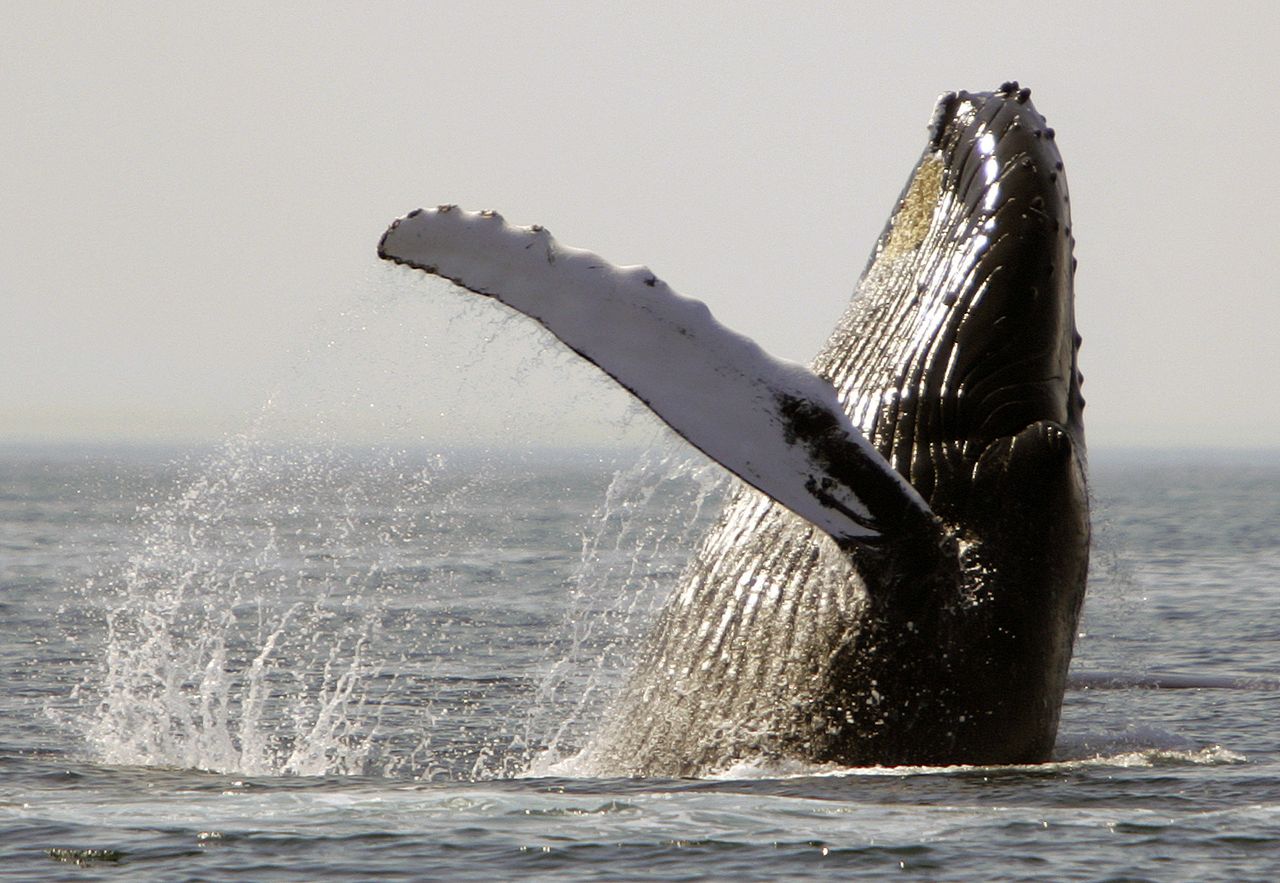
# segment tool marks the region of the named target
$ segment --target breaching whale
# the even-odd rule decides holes
[[[499,215],[444,206],[402,217],[382,237],[379,256],[441,277],[527,314],[642,400],[676,432],[744,480],[682,577],[638,656],[637,664],[582,758],[598,774],[686,776],[714,771],[748,759],[787,759],[855,765],[1030,763],[1046,760],[1053,746],[1088,569],[1089,527],[1068,192],[1053,132],[1015,82],[992,93],[946,93],[930,121],[928,143],[880,236],[853,300],[810,369],[778,360],[715,321],[703,304],[678,295],[646,267],[616,268],[592,253],[560,246],[542,227],[510,227]]]

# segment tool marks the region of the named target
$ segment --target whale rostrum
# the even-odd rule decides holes
[[[414,212],[392,224],[379,245],[379,256],[449,280],[530,316],[640,399],[681,436],[743,479],[670,597],[625,684],[582,757],[587,767],[602,775],[699,775],[750,760],[793,759],[854,765],[1029,763],[1050,757],[1087,576],[1089,527],[1068,192],[1053,133],[1015,82],[990,93],[948,93],[938,102],[927,141],[844,315],[810,368],[775,359],[749,340],[719,325],[702,303],[682,297],[644,267],[616,268],[594,254],[560,245],[544,229],[513,227],[494,212],[469,213],[451,205]]]

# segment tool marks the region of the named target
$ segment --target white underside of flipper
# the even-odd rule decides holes
[[[909,504],[928,514],[928,506],[848,420],[831,385],[801,365],[774,358],[749,339],[719,324],[702,302],[679,295],[643,266],[617,267],[590,252],[559,245],[544,228],[508,226],[495,212],[467,212],[453,206],[414,212],[392,225],[379,244],[380,257],[437,275],[478,294],[488,296],[538,321],[570,348],[599,367],[648,406],[676,432],[726,468],[842,542],[875,539],[882,531],[863,493],[831,474],[830,458],[811,444],[797,443],[797,402],[804,426],[822,425],[823,437],[840,436],[838,448],[878,474],[878,484],[890,477]]]

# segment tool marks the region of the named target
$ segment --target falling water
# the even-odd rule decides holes
[[[59,711],[82,734],[93,758],[107,764],[201,769],[249,775],[365,774],[419,777],[484,778],[521,773],[535,756],[547,764],[580,747],[628,663],[636,638],[682,567],[696,532],[714,512],[723,480],[704,462],[652,448],[616,473],[579,455],[508,464],[471,452],[429,456],[401,451],[274,446],[240,435],[211,455],[186,462],[172,485],[158,487],[134,518],[132,551],[83,587],[84,602],[101,605],[106,624],[100,657],[75,692],[73,709]],[[580,546],[552,559],[523,551],[542,537],[548,507],[579,507],[604,497],[579,533]],[[524,626],[520,659],[503,663],[513,624]],[[530,585],[549,589],[540,604],[529,604]]]
[[[380,762],[382,710],[397,684],[371,650],[385,619],[386,605],[376,596],[397,545],[416,527],[408,511],[389,523],[370,521],[371,503],[378,487],[370,476],[392,470],[410,493],[430,493],[433,465],[404,466],[391,453],[361,461],[334,451],[271,450],[242,436],[194,467],[177,493],[150,503],[138,514],[136,528],[142,539],[119,569],[93,582],[84,593],[105,603],[106,635],[101,664],[80,687],[78,721],[92,752],[104,762],[268,774],[361,773]]]
[[[582,747],[632,663],[637,642],[675,584],[699,538],[719,511],[730,480],[724,471],[700,456],[660,446],[646,450],[630,467],[616,473],[592,519],[595,528],[584,535],[580,563],[572,580],[567,621],[547,653],[548,665],[528,717],[529,743],[544,746],[527,767],[530,774],[547,774]]]

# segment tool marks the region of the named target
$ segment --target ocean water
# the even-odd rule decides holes
[[[1054,762],[1031,767],[870,769],[746,766],[706,780],[593,779],[572,762],[726,487],[717,470],[681,454],[608,452],[483,453],[274,447],[238,438],[213,451],[4,448],[0,465],[0,876],[31,880],[614,879],[637,880],[863,878],[966,880],[1274,880],[1280,873],[1280,459],[1273,454],[1093,454],[1096,543],[1091,584]]]

